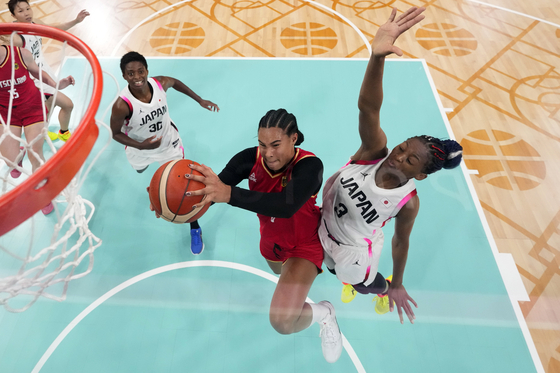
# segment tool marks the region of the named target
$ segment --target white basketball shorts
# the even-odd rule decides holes
[[[378,229],[375,235],[370,239],[364,241],[364,246],[353,246],[335,242],[336,238],[331,238],[322,219],[318,232],[319,237],[325,253],[324,263],[329,268],[335,270],[337,278],[341,281],[346,283],[353,284],[363,283],[367,286],[373,282],[376,276],[378,268],[379,260],[384,240],[384,236],[382,230]]]
[[[125,151],[128,161],[135,170],[143,170],[152,163],[157,162],[161,165],[169,161],[184,158],[184,150],[181,138],[176,130],[172,129],[171,131],[173,138],[171,145],[166,148],[153,152],[147,152],[131,147],[126,147]]]

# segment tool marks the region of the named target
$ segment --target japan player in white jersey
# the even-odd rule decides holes
[[[53,79],[57,80],[56,76],[44,58],[42,50],[42,37],[35,35],[31,35],[21,34],[13,40],[14,46],[21,47],[30,51],[36,63],[42,70],[47,72]],[[56,101],[53,103],[60,108],[58,117],[59,121],[60,129],[58,133],[50,132],[48,134],[52,141],[58,139],[64,141],[68,140],[71,134],[69,130],[69,124],[73,107],[73,102],[65,95],[59,91],[56,95]],[[34,23],[42,25],[47,25],[39,19],[34,20],[33,15],[33,10],[27,0],[10,0],[7,5],[16,23]],[[74,20],[48,26],[51,26],[65,31],[81,22],[90,14],[85,10],[81,10]],[[55,88],[54,88],[43,83],[42,88],[47,100],[46,103],[47,108],[51,108],[54,98]],[[10,35],[3,35],[0,39],[5,45],[10,43]],[[40,88],[40,84],[39,80],[35,80],[36,87]]]
[[[182,142],[177,129],[169,115],[166,90],[172,88],[186,95],[196,101],[201,107],[214,112],[219,112],[219,107],[215,103],[203,99],[178,79],[166,76],[148,77],[148,65],[146,59],[140,54],[136,52],[129,52],[121,58],[120,67],[124,78],[128,84],[122,91],[113,106],[110,122],[114,140],[124,145],[127,158],[132,167],[139,173],[145,171],[151,163],[157,162],[161,165],[169,161],[183,158],[184,154]],[[196,220],[191,225],[191,251],[195,254],[200,254],[204,247],[201,236],[201,230]]]
[[[442,140],[427,136],[411,137],[391,150],[387,148],[387,138],[380,125],[380,111],[383,98],[382,82],[385,57],[393,53],[402,56],[402,51],[393,45],[399,36],[422,20],[424,8],[413,7],[395,19],[396,9],[392,11],[390,18],[376,33],[372,46],[372,54],[369,61],[359,95],[359,130],[361,145],[348,163],[326,181],[323,192],[322,216],[319,234],[325,253],[324,263],[343,283],[342,302],[350,302],[358,292],[364,294],[377,294],[376,311],[382,315],[396,306],[402,324],[404,311],[412,323],[415,317],[410,303],[417,307],[416,303],[408,294],[403,285],[404,272],[409,246],[409,239],[419,208],[419,201],[413,179],[424,180],[429,174],[444,168],[454,168],[460,164],[462,157],[462,147],[453,140]],[[383,240],[382,226],[395,216],[395,230],[392,240],[393,274],[386,279],[377,271]]]

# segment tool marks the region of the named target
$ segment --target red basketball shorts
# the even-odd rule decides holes
[[[43,116],[41,96],[39,95],[33,95],[33,98],[28,101],[24,104],[13,106],[9,125],[23,127],[42,122],[45,120]],[[5,123],[8,119],[8,108],[4,106],[0,105],[0,115]],[[45,113],[49,113],[47,109]]]
[[[263,257],[269,261],[274,262],[284,262],[291,257],[307,259],[316,265],[320,273],[322,270],[321,268],[324,255],[322,246],[316,234],[314,238],[311,242],[298,245],[294,247],[284,247],[271,241],[265,239],[261,237],[260,244],[260,250]]]

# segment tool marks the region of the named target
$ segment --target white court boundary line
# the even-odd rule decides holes
[[[466,167],[465,162],[461,162],[461,168],[472,198],[479,216],[482,225],[491,248],[495,260],[498,265],[502,262],[498,255],[502,255],[498,250],[487,220],[485,216],[480,202],[470,176],[471,172]],[[545,373],[545,371],[535,346],[525,319],[521,310],[519,303],[508,291],[508,295],[518,321],[521,330],[525,339],[536,369],[538,373]],[[433,94],[435,98],[442,118],[449,135],[451,139],[455,139],[451,126],[446,115],[439,95],[425,59],[419,59],[422,63],[427,77],[431,86]],[[500,274],[505,285],[506,279],[500,269]]]
[[[198,267],[218,267],[239,270],[256,275],[275,283],[278,283],[278,277],[256,268],[241,264],[232,262],[209,260],[201,260],[175,263],[150,270],[134,277],[113,288],[97,299],[92,303],[70,322],[52,343],[35,366],[31,373],[38,373],[42,368],[52,354],[64,339],[84,318],[99,306],[116,294],[132,285],[150,277],[163,273],[179,269]],[[357,370],[360,373],[366,372],[357,355],[342,332],[343,345]],[[314,303],[308,296],[306,301]]]
[[[507,8],[491,4],[490,4],[476,0],[468,0],[468,1],[493,8],[498,9],[515,14],[528,18],[539,21],[540,22],[551,25],[555,27],[560,28],[560,25],[556,24],[552,22],[541,19],[524,13],[520,12]]]
[[[138,23],[121,38],[115,47],[109,57],[115,57],[117,52],[121,47],[125,40],[137,29],[146,22],[159,14],[164,12],[172,8],[185,3],[193,1],[194,0],[183,0],[178,3],[174,4],[162,9],[159,11],[142,20]],[[327,11],[336,15],[348,24],[361,38],[364,42],[370,54],[372,53],[371,47],[368,40],[355,24],[354,24],[347,18],[341,14],[334,10],[322,4],[316,2],[312,0],[302,0],[315,5]]]

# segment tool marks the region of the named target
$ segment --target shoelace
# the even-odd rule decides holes
[[[334,326],[328,321],[326,322],[322,322],[320,333],[321,338],[325,337],[325,342],[329,344],[335,344],[336,342],[336,334],[334,331]]]
[[[194,235],[193,236],[193,240],[195,244],[199,244],[202,240],[201,239],[201,235],[202,234],[198,233]]]

